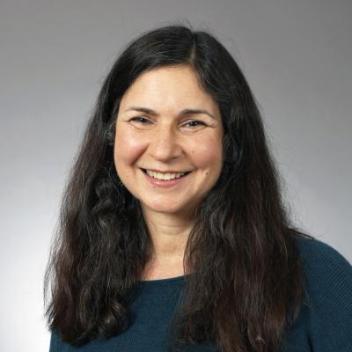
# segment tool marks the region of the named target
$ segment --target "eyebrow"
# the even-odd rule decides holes
[[[181,111],[180,110],[179,116],[191,115],[198,114],[205,114],[214,119],[216,119],[215,116],[206,110],[202,109],[185,109]],[[125,110],[125,112],[133,110],[134,111],[142,112],[143,113],[154,116],[159,116],[159,114],[155,111],[151,109],[143,107],[135,106],[133,106]]]

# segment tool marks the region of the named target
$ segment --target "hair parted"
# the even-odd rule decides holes
[[[185,253],[184,264],[186,275],[185,297],[174,322],[174,344],[213,342],[224,352],[274,352],[279,348],[284,331],[297,317],[303,298],[303,275],[294,239],[302,233],[291,225],[281,195],[280,180],[268,148],[261,116],[245,77],[231,55],[220,42],[207,32],[193,30],[180,24],[156,29],[146,33],[129,44],[114,64],[103,84],[72,170],[62,201],[56,241],[53,245],[45,280],[45,297],[50,286],[51,296],[46,312],[50,328],[58,330],[63,340],[78,346],[100,337],[109,338],[127,329],[129,325],[129,298],[150,255],[151,244],[138,201],[128,192],[119,179],[113,161],[113,150],[115,131],[115,122],[121,98],[137,77],[148,70],[164,66],[189,65],[195,70],[203,87],[219,105],[224,131],[224,165],[219,179],[196,212],[196,223],[189,236]]]

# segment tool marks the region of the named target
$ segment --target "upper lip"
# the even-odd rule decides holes
[[[154,171],[152,172],[163,173],[186,173],[191,171],[183,171],[167,170],[164,171],[160,170],[142,168],[143,170]]]

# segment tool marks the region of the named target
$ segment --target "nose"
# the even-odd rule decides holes
[[[157,128],[150,141],[149,148],[149,152],[152,157],[157,160],[165,162],[174,159],[178,157],[182,154],[182,148],[179,142],[179,137],[178,139],[177,132],[170,126],[166,125],[164,126],[160,126]]]

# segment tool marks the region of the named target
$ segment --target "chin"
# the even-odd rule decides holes
[[[142,207],[146,209],[147,211],[151,211],[159,213],[172,214],[176,214],[184,212],[186,210],[186,206],[184,205],[167,204],[159,204],[152,203],[146,204],[147,203],[142,203]]]

